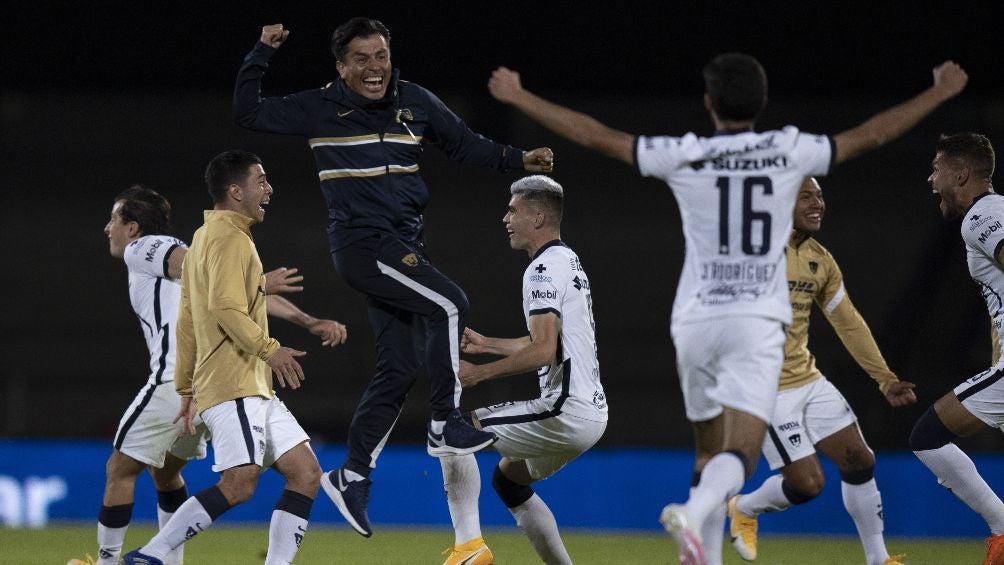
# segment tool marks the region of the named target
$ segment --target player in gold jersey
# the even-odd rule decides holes
[[[832,255],[811,236],[820,230],[825,208],[821,187],[809,176],[800,187],[794,211],[794,230],[786,248],[787,275],[794,320],[787,330],[785,353],[777,401],[764,443],[763,452],[772,470],[781,469],[780,475],[773,475],[752,493],[733,497],[729,502],[730,533],[737,552],[746,560],[755,560],[757,552],[757,515],[763,512],[778,511],[809,501],[821,492],[825,481],[816,450],[835,462],[840,472],[843,501],[854,521],[863,544],[868,565],[899,564],[898,557],[889,557],[884,544],[881,497],[873,476],[875,456],[864,440],[853,412],[842,395],[820,372],[808,347],[809,316],[813,303],[817,304],[857,363],[874,379],[891,406],[898,407],[915,403],[914,384],[899,380],[886,364],[867,325],[847,296],[841,272]]]

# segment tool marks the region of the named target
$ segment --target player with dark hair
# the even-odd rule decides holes
[[[279,97],[260,97],[261,83],[270,59],[291,33],[280,24],[263,26],[260,39],[239,69],[234,96],[234,113],[237,124],[253,130],[305,136],[312,150],[329,215],[328,240],[336,269],[351,287],[367,296],[370,320],[376,341],[377,367],[349,425],[347,461],[323,477],[322,485],[348,523],[364,537],[372,534],[367,511],[371,472],[398,418],[406,396],[423,366],[430,378],[431,419],[428,425],[427,453],[434,456],[469,454],[495,442],[494,434],[474,429],[460,417],[459,344],[469,306],[464,291],[431,263],[424,245],[422,215],[430,193],[420,174],[419,161],[425,146],[435,146],[459,164],[509,171],[549,172],[554,164],[551,150],[544,147],[527,152],[495,142],[475,133],[434,94],[417,84],[399,79],[399,71],[391,66],[390,33],[381,22],[366,18],[353,18],[336,29],[330,42],[338,77],[323,87]]]
[[[311,508],[319,486],[321,470],[309,444],[309,437],[271,388],[273,371],[282,387],[298,388],[305,375],[296,359],[306,353],[285,347],[269,336],[266,309],[265,277],[249,227],[262,222],[273,191],[258,156],[245,151],[233,150],[218,154],[207,166],[205,177],[215,207],[204,212],[205,222],[196,232],[183,269],[177,324],[177,359],[175,388],[181,399],[176,419],[182,421],[186,434],[194,434],[196,413],[204,423],[214,441],[214,471],[221,473],[221,480],[184,501],[148,543],[122,557],[126,565],[162,565],[167,556],[184,542],[206,529],[225,512],[253,496],[262,468],[272,467],[287,479],[271,518],[266,564],[292,563],[305,533]]]
[[[1004,363],[998,358],[990,368],[966,380],[939,399],[917,420],[910,437],[910,446],[914,453],[936,476],[939,482],[986,521],[991,534],[986,540],[988,548],[984,565],[1004,565],[1004,504],[981,476],[972,460],[954,443],[957,438],[967,437],[988,429],[1004,429]],[[981,289],[998,341],[1004,320],[1001,298],[1004,294],[1004,198],[993,190],[992,177],[995,167],[995,153],[989,138],[973,132],[942,136],[937,143],[929,183],[934,193],[940,197],[940,208],[944,218],[950,220],[962,217],[961,234],[966,247],[970,275]]]
[[[885,547],[882,498],[874,478],[875,456],[863,438],[854,413],[841,393],[816,367],[815,358],[808,348],[810,313],[815,302],[857,363],[872,377],[891,406],[898,407],[915,403],[914,384],[901,380],[889,369],[867,325],[851,301],[844,284],[843,275],[832,254],[811,236],[820,231],[826,208],[823,193],[816,179],[809,177],[801,184],[794,210],[794,229],[786,248],[787,276],[793,321],[786,331],[785,354],[775,407],[762,450],[772,471],[780,469],[780,473],[771,476],[753,492],[733,497],[728,506],[732,543],[742,558],[753,561],[757,556],[757,516],[764,512],[776,512],[812,500],[823,490],[824,478],[816,450],[835,462],[840,474],[842,499],[857,528],[868,565],[899,565],[902,556],[890,557]]]
[[[106,464],[106,482],[98,523],[98,559],[70,560],[69,565],[113,564],[118,562],[122,544],[132,517],[135,482],[145,467],[149,470],[158,494],[158,523],[162,527],[189,495],[180,471],[189,459],[206,457],[206,442],[202,424],[197,424],[198,434],[182,435],[183,426],[175,422],[181,400],[174,388],[175,332],[180,290],[179,278],[188,248],[183,241],[168,235],[171,210],[170,202],[157,192],[141,185],[133,185],[114,197],[110,220],[103,229],[109,240],[111,256],[123,259],[128,269],[130,302],[143,330],[150,355],[150,376],[122,417],[113,442],[113,451]],[[322,346],[344,343],[347,336],[345,326],[335,321],[314,318],[275,293],[300,291],[302,278],[295,269],[280,268],[266,274],[267,309],[269,314],[304,327],[322,339]],[[168,565],[180,563],[184,557],[182,545],[164,559]]]
[[[959,66],[949,61],[934,69],[934,85],[913,98],[835,136],[809,135],[792,126],[772,131],[754,132],[755,121],[767,101],[767,75],[754,57],[736,52],[716,56],[704,69],[705,87],[704,104],[716,129],[714,136],[637,136],[605,126],[590,116],[559,106],[522,88],[518,74],[503,67],[493,72],[488,88],[498,100],[512,105],[542,125],[575,142],[633,166],[642,175],[666,181],[679,203],[686,245],[685,259],[672,314],[672,332],[687,415],[695,429],[696,455],[693,488],[687,503],[666,505],[659,520],[679,542],[681,564],[720,562],[725,504],[752,474],[773,410],[784,351],[785,326],[792,321],[785,274],[785,244],[791,232],[793,207],[804,177],[826,174],[832,166],[895,139],[965,87],[967,76]],[[701,531],[710,546],[703,547]]]

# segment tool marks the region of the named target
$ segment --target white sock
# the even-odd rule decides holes
[[[117,565],[128,526],[116,528],[110,528],[105,526],[99,522],[97,530],[98,554],[97,565]]]
[[[161,527],[160,531],[145,545],[140,549],[141,553],[163,560],[173,548],[177,547],[204,530],[212,524],[212,520],[197,497],[192,496],[178,508],[168,523]]]
[[[686,504],[687,515],[695,526],[703,524],[706,518],[719,507],[723,505],[742,488],[745,478],[745,472],[742,460],[735,453],[724,452],[716,455],[710,459],[701,472],[701,479],[698,485],[693,489],[690,497]]]
[[[269,532],[269,542],[265,565],[286,565],[293,562],[307,528],[308,520],[282,510],[274,510],[271,518]]]
[[[783,477],[778,474],[769,476],[757,489],[750,493],[741,496],[737,505],[737,509],[744,514],[754,516],[766,512],[783,511],[793,505],[782,490]]]
[[[479,510],[478,504],[481,485],[481,479],[475,456],[472,454],[463,456],[451,456],[439,458],[443,474],[444,488],[455,533],[455,546],[482,536],[480,527]]]
[[[984,518],[993,534],[1004,534],[1004,504],[979,474],[971,459],[953,443],[949,443],[937,449],[914,451],[915,455],[935,474],[941,484],[947,488],[973,510]]]
[[[163,561],[164,561],[165,565],[181,565],[183,562],[184,548],[184,544],[183,544],[170,551]],[[173,515],[173,512],[165,512],[158,504],[157,508],[158,522],[159,529],[163,529]]]
[[[864,549],[867,565],[882,565],[889,556],[886,549],[882,533],[884,528],[883,512],[881,496],[874,478],[860,485],[854,485],[841,481],[841,490],[844,505],[855,524]]]
[[[709,565],[720,565],[722,561],[722,549],[724,534],[724,526],[727,514],[727,504],[722,504],[712,511],[705,520],[700,529],[700,533],[705,556]],[[695,487],[691,487],[691,493],[692,493]]]
[[[536,493],[524,503],[514,508],[509,509],[513,515],[520,530],[528,537],[531,544],[541,559],[548,565],[571,565],[572,562],[562,542],[555,519],[548,507]]]

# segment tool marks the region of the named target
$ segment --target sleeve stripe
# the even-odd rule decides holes
[[[832,136],[826,136],[829,142],[830,146],[830,159],[828,169],[824,176],[828,176],[833,170],[836,165],[836,153],[837,149],[835,143],[835,141]]]
[[[824,309],[827,314],[832,313],[835,309],[842,301],[846,295],[844,284],[841,282],[840,286],[837,291],[833,297],[827,304]]]
[[[641,141],[641,135],[634,137],[632,151],[632,156],[634,161],[633,165],[635,172],[641,176],[645,176],[644,175],[641,170],[640,165],[640,161],[638,157],[638,148]]]
[[[529,311],[529,316],[531,317],[537,315],[541,315],[549,313],[553,313],[559,318],[561,318],[561,314],[558,310],[554,308],[548,307],[549,308],[534,309]]]
[[[170,278],[169,273],[169,258],[173,252],[175,248],[179,247],[179,244],[176,243],[169,247],[164,256],[163,261],[163,277]]]

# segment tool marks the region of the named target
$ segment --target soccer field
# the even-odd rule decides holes
[[[452,543],[452,534],[447,530],[378,529],[373,538],[366,539],[344,529],[312,528],[308,534],[295,562],[300,565],[381,563],[386,564],[440,564],[444,558],[439,553]],[[95,528],[88,524],[53,527],[40,530],[0,529],[0,565],[61,565],[71,558],[95,552]],[[570,531],[563,535],[570,554],[577,565],[646,564],[675,564],[675,544],[665,535]],[[856,538],[794,537],[770,536],[762,540],[758,565],[845,565],[863,563],[863,553]],[[267,544],[267,528],[263,525],[258,527],[219,526],[197,537],[186,546],[186,565],[244,565],[262,562]],[[890,551],[907,553],[906,563],[914,565],[978,564],[984,557],[983,540],[930,540],[891,538],[886,541]],[[485,531],[485,538],[494,553],[497,565],[539,563],[525,539],[514,529]],[[129,531],[125,546],[126,550],[139,546],[155,532],[150,527],[133,527]],[[746,564],[726,545],[724,564]]]

